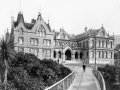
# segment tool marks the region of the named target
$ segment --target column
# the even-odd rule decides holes
[[[75,58],[75,54],[71,54],[71,60],[73,60],[74,62]]]

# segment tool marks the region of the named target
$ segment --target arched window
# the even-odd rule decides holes
[[[106,40],[105,45],[107,48],[107,42]]]
[[[107,59],[108,54],[106,51],[106,57]]]
[[[102,50],[102,58],[104,58],[104,52]]]
[[[99,41],[99,47],[101,47],[101,41]]]
[[[47,44],[48,48],[50,45],[50,41],[48,39]]]
[[[112,49],[112,42],[110,42],[110,46]]]
[[[40,37],[42,37],[42,31],[39,32]]]
[[[100,56],[100,51],[98,51],[98,58],[100,58],[101,54]]]
[[[92,40],[92,47],[94,47],[94,40]]]
[[[45,31],[42,32],[43,35],[41,36],[45,37]]]
[[[21,44],[22,46],[23,42],[23,37],[19,37],[19,44]]]
[[[112,60],[112,52],[110,52],[110,57]]]
[[[36,32],[37,36],[44,37],[45,37],[46,32],[45,34],[45,28],[41,25],[37,27]]]
[[[61,58],[61,51],[59,51],[58,54],[59,56],[57,57]]]
[[[104,47],[104,41],[102,41],[102,47]]]
[[[53,57],[56,58],[56,51],[54,51]]]
[[[23,35],[23,28],[20,28],[19,30],[19,34],[22,35]]]
[[[94,51],[92,51],[91,54],[92,58],[94,58]]]

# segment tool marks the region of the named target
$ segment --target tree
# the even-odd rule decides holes
[[[3,86],[5,90],[7,89],[7,79],[8,69],[9,67],[8,62],[16,56],[16,53],[13,49],[14,45],[12,41],[11,42],[12,38],[13,37],[8,38],[5,36],[6,37],[2,37],[0,40],[0,61],[1,59],[0,64],[2,68],[1,71],[3,73],[0,73],[1,75],[2,88]]]

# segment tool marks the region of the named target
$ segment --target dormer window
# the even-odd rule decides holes
[[[22,35],[23,35],[23,28],[20,28],[19,30],[19,34]]]

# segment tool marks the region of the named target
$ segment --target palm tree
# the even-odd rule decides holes
[[[12,32],[10,36],[9,37],[9,38],[6,36],[1,38],[0,41],[0,59],[1,57],[0,61],[0,65],[3,65],[1,66],[2,68],[0,75],[1,73],[1,78],[2,88],[3,86],[5,90],[7,89],[7,77],[9,65],[8,66],[8,61],[12,60],[16,55],[16,53],[13,49],[14,45],[12,38],[13,40],[13,38],[12,34],[13,36]]]

